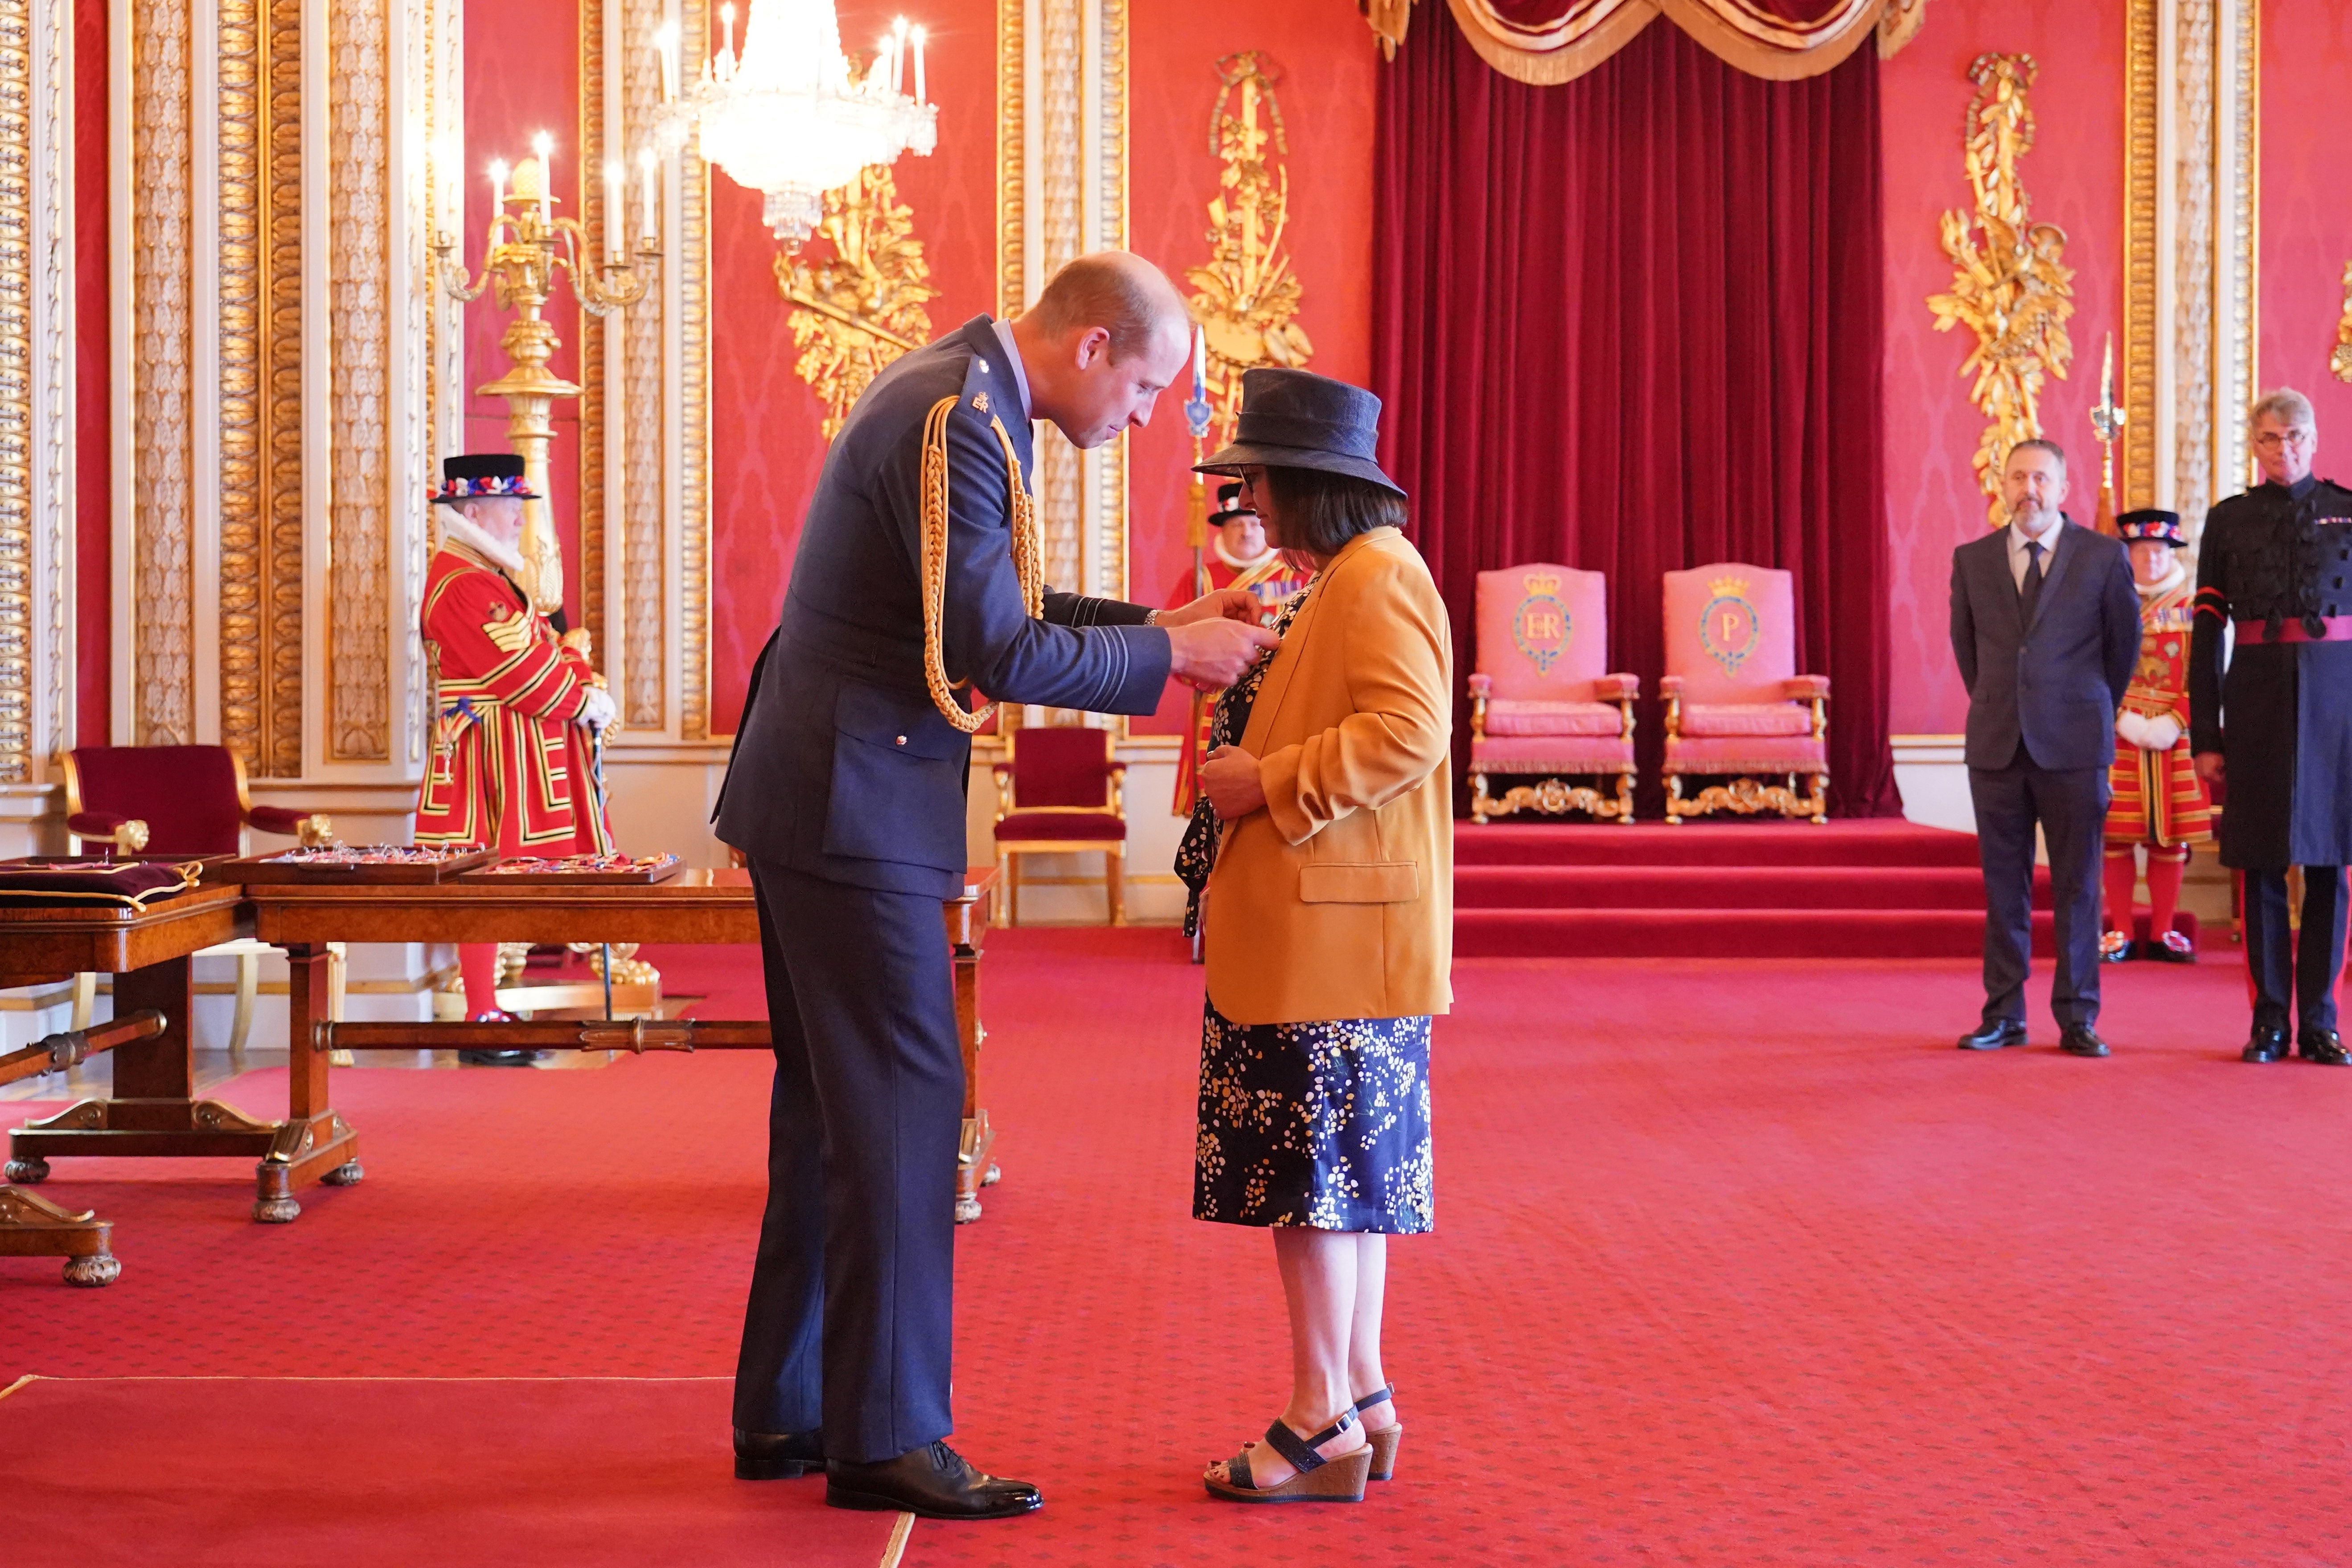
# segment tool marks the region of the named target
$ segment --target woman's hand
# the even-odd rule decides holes
[[[1254,593],[1244,588],[1227,588],[1206,593],[1182,607],[1160,611],[1158,624],[1166,627],[1220,618],[1242,621],[1254,626],[1261,623],[1265,606]]]
[[[1200,783],[1221,820],[1231,823],[1265,805],[1265,798],[1261,781],[1259,758],[1238,746],[1226,745],[1211,752],[1201,768]]]

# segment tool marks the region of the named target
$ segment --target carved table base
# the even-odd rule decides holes
[[[63,1277],[68,1284],[94,1288],[110,1284],[121,1273],[121,1264],[110,1253],[111,1221],[98,1220],[93,1212],[72,1213],[35,1194],[11,1187],[0,1187],[0,1257],[58,1257],[66,1259]]]

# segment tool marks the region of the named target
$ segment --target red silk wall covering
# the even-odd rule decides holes
[[[2261,386],[2292,385],[2314,400],[2320,437],[2317,472],[2352,483],[2352,385],[2336,379],[2327,368],[2344,307],[2343,268],[2352,258],[2352,159],[2347,159],[2338,116],[2333,111],[2352,75],[2352,10],[2340,0],[2266,0],[2262,11],[2260,250],[2257,380]]]
[[[1885,412],[1890,545],[1890,731],[1894,735],[1959,732],[1968,709],[1948,642],[1950,550],[1985,530],[1985,504],[1970,464],[1985,421],[1967,399],[1970,383],[1957,374],[1969,349],[1965,328],[1936,332],[1925,300],[1950,287],[1952,269],[1939,245],[1939,214],[1970,205],[1961,163],[1960,119],[1973,90],[1968,66],[1984,50],[2032,52],[2041,67],[2031,101],[2039,124],[2036,148],[2023,159],[2021,177],[2038,216],[2067,230],[2076,310],[2069,324],[2075,355],[2069,380],[2048,382],[2041,402],[2044,431],[2069,451],[2076,487],[2067,510],[2086,522],[2096,510],[2096,444],[2086,416],[2097,400],[2101,348],[2107,331],[2120,335],[2125,13],[2123,0],[1971,0],[1930,6],[1926,27],[1885,69],[1882,83],[1886,267]]]

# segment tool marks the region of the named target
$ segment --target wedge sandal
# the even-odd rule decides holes
[[[1402,1422],[1392,1422],[1389,1426],[1376,1429],[1366,1426],[1365,1431],[1372,1457],[1369,1475],[1370,1481],[1387,1481],[1393,1479],[1396,1459],[1403,1428]],[[1394,1387],[1390,1384],[1357,1400],[1354,1408],[1358,1415],[1385,1401],[1394,1401]]]
[[[1319,1446],[1358,1426],[1354,1411],[1350,1408],[1322,1431],[1302,1440],[1278,1418],[1267,1429],[1265,1443],[1294,1467],[1297,1473],[1279,1485],[1261,1488],[1253,1484],[1247,1450],[1228,1461],[1229,1482],[1203,1476],[1206,1490],[1223,1500],[1245,1503],[1361,1502],[1371,1462],[1371,1451],[1368,1446],[1328,1459],[1317,1451]]]

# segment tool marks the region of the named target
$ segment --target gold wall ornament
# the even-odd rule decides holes
[[[31,783],[35,749],[35,564],[37,548],[34,485],[35,416],[33,394],[35,274],[32,184],[18,176],[0,183],[0,784]],[[35,66],[29,45],[35,17],[26,0],[0,2],[0,156],[13,171],[28,171],[33,163],[35,129],[28,112],[34,93]]]
[[[868,166],[851,183],[822,194],[822,216],[811,242],[821,241],[832,253],[812,257],[804,246],[777,255],[772,264],[782,297],[795,306],[787,320],[800,354],[794,369],[827,406],[821,428],[828,442],[838,433],[849,410],[876,376],[897,358],[928,342],[932,328],[925,304],[936,296],[920,241],[913,237],[910,208],[900,203],[888,166]]]
[[[1247,369],[1266,366],[1303,367],[1312,355],[1311,342],[1295,320],[1303,289],[1282,247],[1287,218],[1288,171],[1268,156],[1286,157],[1286,140],[1276,91],[1280,68],[1256,51],[1243,51],[1217,61],[1220,88],[1211,123],[1210,152],[1223,163],[1219,193],[1208,203],[1210,262],[1185,274],[1195,289],[1190,302],[1205,332],[1210,387],[1220,446],[1230,441],[1240,406],[1242,376]]]
[[[2330,359],[2331,372],[2340,380],[2352,383],[2352,262],[2347,262],[2344,270],[2345,308],[2337,331],[2337,342]]]
[[[1958,374],[1976,375],[1969,397],[1989,421],[1973,460],[1993,527],[2005,521],[1999,492],[2002,465],[2014,444],[2042,435],[2037,400],[2046,374],[2064,379],[2073,352],[2064,323],[2073,312],[2072,268],[2063,265],[2064,230],[2030,218],[2031,200],[2019,179],[2019,163],[2032,147],[2036,125],[2026,99],[2038,68],[2031,54],[1979,56],[1969,72],[1977,88],[1964,118],[1964,165],[1975,196],[1974,212],[1947,211],[1940,224],[1943,248],[1955,266],[1953,290],[1927,299],[1938,331],[1965,323],[1978,340]]]
[[[130,742],[143,745],[188,743],[195,741],[193,445],[194,367],[192,267],[191,15],[181,0],[135,0],[131,11],[131,234],[132,306],[131,431],[132,445],[131,610],[133,616]]]

